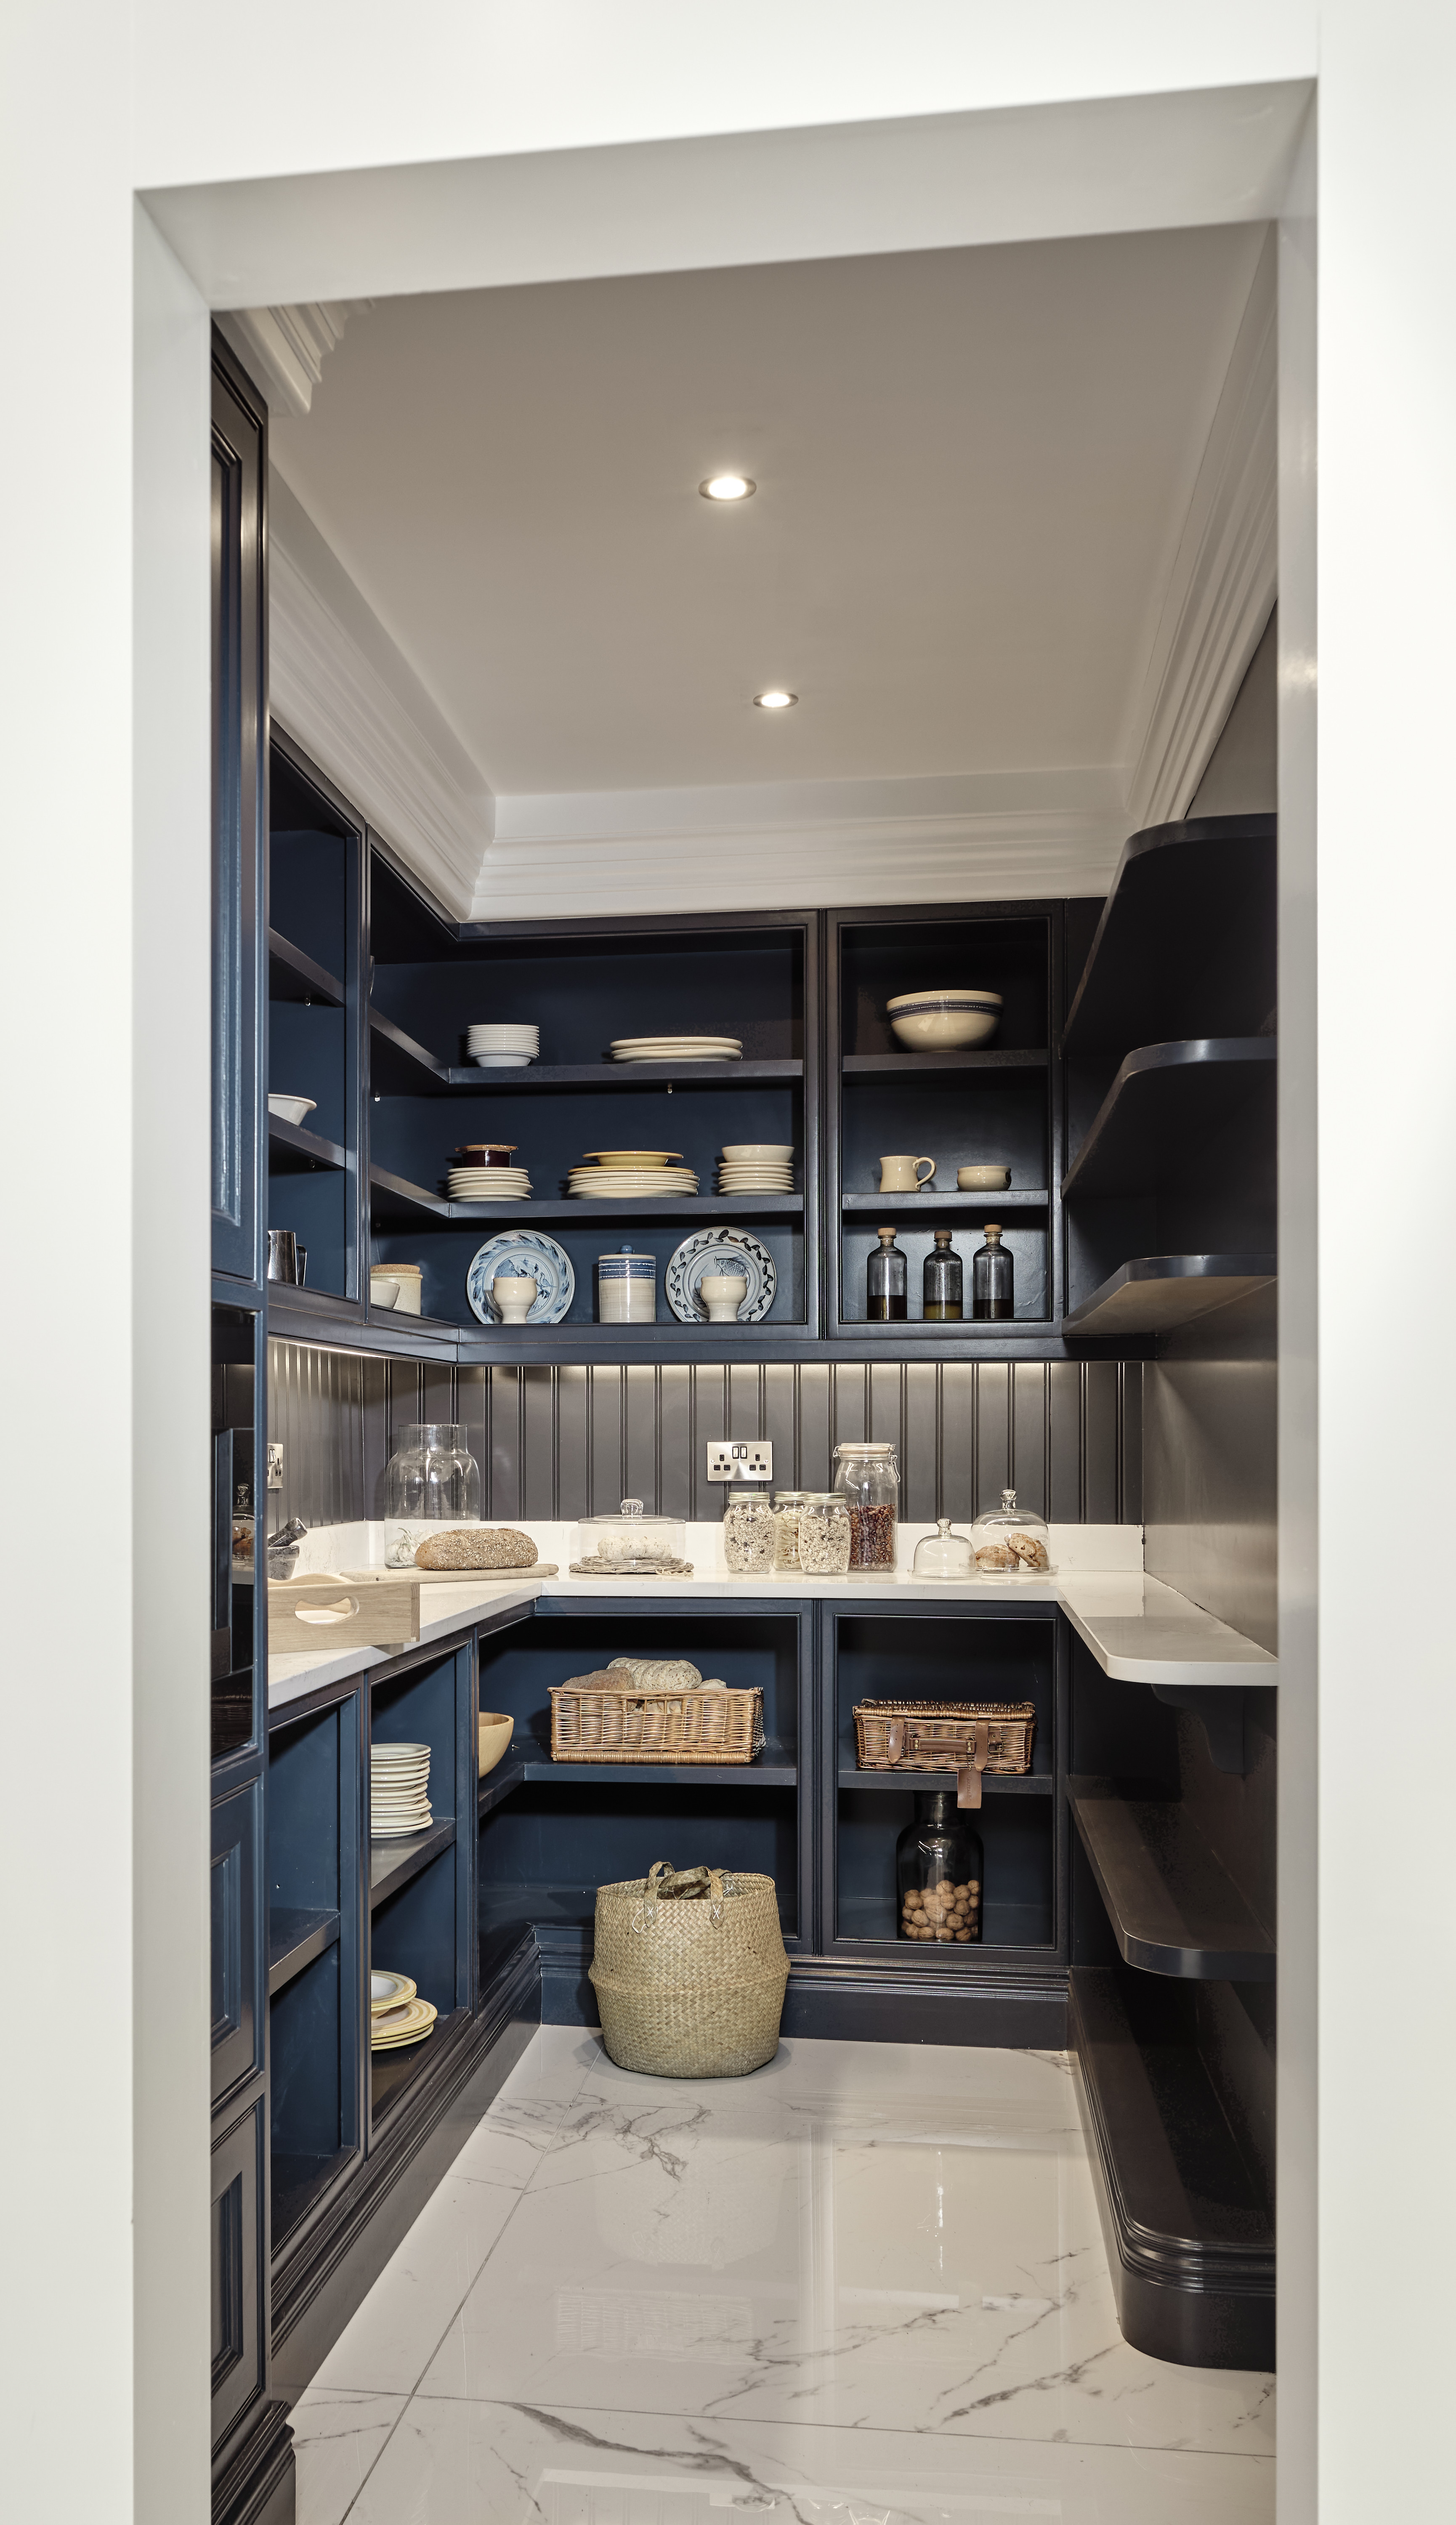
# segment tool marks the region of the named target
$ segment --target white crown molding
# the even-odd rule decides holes
[[[366,312],[374,302],[366,298],[295,305],[237,309],[216,319],[273,410],[283,409],[301,418],[309,415],[313,391],[322,378],[323,361],[335,346],[351,314]]]
[[[275,472],[270,490],[270,705],[272,714],[457,918],[469,916],[493,829],[491,792],[444,724],[421,684],[292,494]]]
[[[1131,831],[1183,816],[1197,788],[1276,601],[1278,580],[1278,362],[1277,244],[1271,228],[1256,268],[1167,589],[1127,752],[1133,766],[1128,793],[1128,825]]]

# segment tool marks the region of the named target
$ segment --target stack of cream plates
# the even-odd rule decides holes
[[[408,1836],[427,1829],[433,1819],[427,1794],[430,1759],[429,1745],[413,1743],[373,1743],[371,1747],[371,1838],[377,1840]]]
[[[377,1969],[371,1973],[371,2049],[377,2051],[403,2048],[426,2037],[437,2019],[437,2008],[418,1997],[416,1983],[406,1975]]]
[[[702,1035],[673,1035],[616,1039],[611,1044],[612,1058],[619,1062],[679,1062],[694,1061],[719,1062],[738,1060],[742,1054],[741,1039]]]
[[[613,1199],[687,1197],[698,1192],[699,1179],[695,1171],[677,1162],[681,1153],[635,1150],[592,1152],[569,1173],[569,1191],[573,1197]]]
[[[479,1202],[506,1201],[530,1198],[532,1188],[528,1172],[523,1167],[456,1167],[449,1168],[446,1180],[447,1196],[453,1202]]]
[[[718,1191],[729,1195],[761,1193],[791,1194],[793,1190],[793,1144],[735,1144],[723,1147],[719,1163]]]
[[[483,1022],[469,1025],[467,1037],[467,1048],[472,1063],[483,1066],[526,1066],[537,1058],[539,1050],[539,1029],[537,1025],[506,1022]]]

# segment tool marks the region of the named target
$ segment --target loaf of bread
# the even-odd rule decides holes
[[[426,1569],[462,1569],[529,1568],[537,1560],[536,1546],[525,1532],[509,1527],[477,1527],[447,1529],[422,1543],[415,1554],[416,1566]]]
[[[975,1556],[978,1566],[982,1571],[1003,1571],[1015,1569],[1019,1564],[1018,1555],[1008,1544],[994,1543],[977,1549]]]
[[[703,1680],[699,1669],[687,1659],[664,1659],[619,1657],[614,1659],[608,1671],[608,1680],[619,1688],[628,1684],[639,1692],[678,1692],[699,1689]]]
[[[1045,1547],[1038,1539],[1024,1532],[1014,1531],[1006,1537],[1010,1549],[1022,1565],[1033,1570],[1046,1570],[1050,1568],[1049,1557]]]

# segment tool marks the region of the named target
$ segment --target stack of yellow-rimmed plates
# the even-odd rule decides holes
[[[404,2048],[426,2038],[433,2028],[438,2012],[433,2005],[414,1996],[407,2001],[390,2008],[371,2010],[371,2050],[377,2051]]]
[[[451,1201],[481,1202],[529,1198],[531,1191],[531,1181],[525,1167],[456,1167],[450,1168],[447,1175],[447,1195]]]
[[[704,1035],[660,1035],[641,1038],[614,1039],[611,1045],[612,1058],[619,1062],[643,1062],[728,1061],[742,1059],[742,1039]]]
[[[616,1200],[638,1198],[665,1199],[694,1195],[698,1190],[699,1178],[693,1170],[680,1166],[657,1166],[635,1170],[620,1167],[582,1164],[570,1170],[569,1189],[571,1196]]]
[[[724,1146],[719,1161],[718,1191],[728,1194],[759,1193],[784,1194],[793,1192],[793,1144],[736,1144]]]

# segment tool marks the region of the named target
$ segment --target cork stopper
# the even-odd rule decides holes
[[[894,1226],[882,1226],[876,1230],[882,1247],[886,1247],[893,1242],[897,1231]]]
[[[983,1226],[982,1234],[986,1242],[999,1241],[1003,1233],[1002,1225],[993,1223],[988,1223]]]

